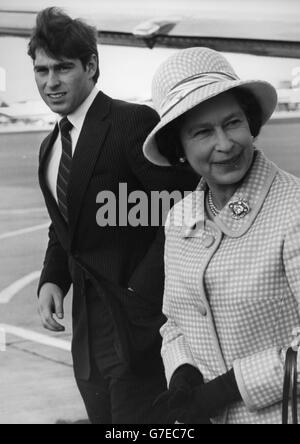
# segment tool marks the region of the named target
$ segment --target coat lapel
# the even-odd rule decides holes
[[[41,173],[44,168],[45,164],[46,161],[52,147],[58,135],[59,130],[58,129],[58,125],[56,124],[53,130],[44,141],[41,146],[40,153],[40,159],[39,172]]]
[[[88,112],[78,141],[73,159],[71,176],[69,186],[68,202],[71,225],[71,241],[74,236],[83,200],[96,163],[102,148],[111,122],[106,118],[109,112],[111,100],[100,91]]]
[[[57,203],[52,194],[46,182],[45,168],[47,164],[47,159],[49,154],[58,135],[58,127],[56,124],[54,129],[50,135],[46,138],[41,147],[40,154],[39,177],[39,181],[41,189],[43,193],[50,218],[55,224],[58,232],[66,234],[61,237],[67,239],[67,235],[66,235],[68,228],[64,220],[58,207]],[[68,248],[68,245],[65,247]]]
[[[222,230],[227,236],[237,238],[242,236],[248,231],[255,221],[262,208],[265,201],[276,176],[278,171],[278,169],[275,164],[268,160],[261,151],[257,150],[256,153],[256,157],[252,168],[241,185],[231,199],[229,204],[224,207],[220,214],[216,219],[216,222]],[[230,206],[238,202],[244,199],[249,207],[246,215],[244,215],[238,219],[234,218],[234,213]]]

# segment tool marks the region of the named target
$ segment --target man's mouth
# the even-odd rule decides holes
[[[65,93],[50,93],[52,94],[47,94],[47,96],[51,99],[59,99],[65,96],[67,94]]]

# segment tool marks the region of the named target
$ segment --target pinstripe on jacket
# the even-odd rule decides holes
[[[165,258],[166,278],[163,310],[168,322],[161,329],[163,340],[162,354],[168,382],[176,368],[186,362],[199,368],[207,382],[233,367],[243,401],[232,406],[215,418],[214,423],[280,423],[283,382],[283,365],[279,351],[290,343],[292,329],[300,324],[299,306],[300,298],[300,180],[281,170],[257,151],[253,166],[231,200],[233,202],[242,197],[249,202],[251,210],[245,217],[238,220],[234,218],[228,204],[213,222],[205,218],[204,193],[207,187],[203,178],[194,193],[178,204],[171,210],[166,228],[166,241]]]

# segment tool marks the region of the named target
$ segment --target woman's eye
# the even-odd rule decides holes
[[[241,120],[239,119],[234,119],[230,121],[225,125],[228,127],[233,127],[238,126],[241,122]]]
[[[209,129],[203,129],[196,131],[194,136],[197,137],[204,137],[209,135],[210,131]]]

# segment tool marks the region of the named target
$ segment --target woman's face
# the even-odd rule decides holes
[[[211,99],[195,108],[186,114],[180,133],[182,143],[187,159],[194,170],[205,179],[210,186],[230,186],[238,184],[244,177],[247,173],[253,161],[254,152],[253,139],[246,116],[235,97],[229,92],[223,94]]]

